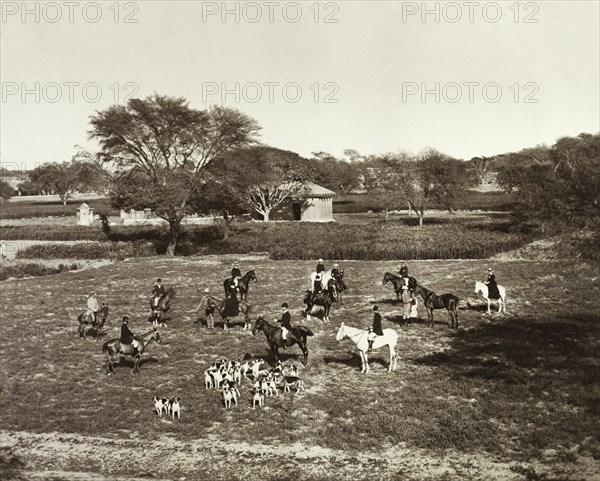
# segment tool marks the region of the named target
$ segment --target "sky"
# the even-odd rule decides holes
[[[88,139],[89,117],[115,103],[124,103],[130,98],[157,94],[186,97],[192,107],[200,109],[222,104],[237,108],[259,121],[263,143],[309,156],[321,150],[340,157],[347,148],[365,155],[434,147],[451,156],[464,159],[513,151],[543,143],[551,145],[561,136],[600,132],[599,1],[486,2],[316,1],[215,2],[183,1],[33,2],[3,1],[0,37],[0,71],[2,90],[0,118],[0,161],[7,170],[28,169],[42,163],[67,161],[81,148],[94,151],[98,146]]]

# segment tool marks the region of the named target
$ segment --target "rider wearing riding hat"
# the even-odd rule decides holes
[[[488,277],[485,283],[488,287],[488,293],[489,299],[499,299],[500,297],[499,290],[497,285],[495,276],[492,268],[490,267],[488,270]]]
[[[401,261],[401,266],[400,266],[398,271],[401,277],[406,278],[408,278],[408,268],[405,263],[405,261]]]
[[[325,268],[322,257],[321,259],[318,260],[318,263],[316,267],[316,273],[319,274],[323,272],[325,272]]]
[[[93,322],[96,323],[97,317],[97,312],[99,311],[99,307],[98,302],[96,296],[96,292],[91,292],[88,297],[87,302],[87,309],[86,314],[87,316],[91,316],[93,318]]]
[[[238,283],[242,276],[238,261],[235,261],[232,268],[231,273],[231,282],[230,291],[234,289],[237,290],[238,288]]]
[[[154,308],[158,307],[158,305],[160,298],[164,295],[166,291],[164,286],[162,284],[162,279],[158,278],[155,285],[154,285],[152,293],[153,293],[153,306]]]
[[[209,288],[208,287],[204,289],[204,294],[200,301],[200,302],[196,310],[197,314],[200,309],[204,307],[204,311],[208,329],[214,328],[214,320],[213,316],[215,309],[214,303],[210,302]]]
[[[291,328],[291,315],[288,310],[288,303],[284,302],[281,306],[282,310],[282,314],[281,318],[277,320],[282,330],[282,338],[284,341],[287,340],[287,335]]]
[[[331,275],[332,277],[337,279],[340,273],[339,269],[339,265],[338,263],[334,263],[332,268],[331,271]]]
[[[134,334],[132,332],[129,328],[128,324],[129,318],[128,316],[123,316],[123,321],[121,326],[120,343],[124,345],[132,345],[133,351],[133,356],[138,356],[139,354],[138,350],[139,342],[134,338]]]
[[[373,318],[373,322],[369,330],[368,339],[369,346],[368,349],[369,353],[373,347],[373,343],[377,335],[378,336],[383,336],[382,325],[382,317],[378,311],[378,306],[374,305],[373,308],[374,315]]]

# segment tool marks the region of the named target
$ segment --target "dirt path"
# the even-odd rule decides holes
[[[521,479],[517,463],[503,463],[489,457],[449,452],[434,456],[424,451],[392,447],[377,455],[372,454],[352,455],[345,452],[297,444],[278,447],[257,443],[252,445],[245,443],[227,444],[214,439],[201,439],[185,443],[169,438],[158,441],[139,440],[134,432],[124,433],[125,439],[119,439],[54,433],[38,434],[23,432],[0,432],[0,449],[9,449],[29,466],[35,466],[35,471],[23,470],[26,479],[51,479],[55,475],[61,479],[72,480],[85,479],[114,481],[134,478],[136,472],[139,477],[158,479],[243,479],[247,481],[275,479],[324,479],[349,480],[366,479],[389,480],[393,479],[422,480],[436,479],[455,480],[473,479],[484,480],[510,480]]]

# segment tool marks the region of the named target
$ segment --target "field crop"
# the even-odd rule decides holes
[[[398,267],[392,262],[342,262],[349,288],[342,305],[334,304],[329,325],[315,317],[308,323],[301,314],[303,293],[315,263],[242,259],[242,272],[254,267],[259,281],[251,284],[249,296],[255,315],[264,314],[269,322],[280,315],[281,302],[290,302],[293,324],[305,323],[316,333],[308,340],[309,362],[300,372],[307,385],[307,392],[268,398],[264,410],[251,410],[250,383],[243,383],[240,406],[225,412],[219,392],[203,388],[203,370],[217,359],[269,358],[265,337],[242,332],[239,318],[231,331],[207,330],[193,312],[205,286],[219,296],[233,256],[203,258],[134,259],[104,267],[43,278],[8,281],[0,292],[1,317],[0,398],[1,426],[12,467],[22,461],[29,470],[57,469],[133,477],[140,474],[163,478],[271,480],[420,479],[591,479],[600,468],[600,437],[598,433],[600,388],[598,384],[600,324],[597,270],[586,265],[561,262],[496,261],[494,266],[500,283],[508,288],[507,315],[487,315],[473,291],[474,281],[484,276],[486,261],[410,261],[410,272],[424,285],[440,293],[453,292],[461,298],[458,330],[449,330],[445,311],[436,311],[436,327],[427,329],[421,322],[403,324],[390,287],[381,285],[383,274]],[[78,339],[75,320],[91,288],[112,305],[105,339],[117,336],[121,315],[129,314],[134,332],[143,333],[152,327],[147,323],[149,294],[156,276],[178,292],[165,329],[160,329],[164,345],[151,344],[138,376],[131,375],[131,363],[124,362],[113,376],[107,376],[100,342]],[[399,332],[399,364],[396,372],[387,373],[388,352],[376,350],[371,356],[371,374],[361,375],[359,355],[351,340],[334,341],[340,321],[367,329],[375,302],[384,316],[384,325]],[[152,396],[180,397],[182,405],[182,420],[159,419],[153,412]],[[299,364],[301,351],[295,346],[281,351],[285,362]]]
[[[273,259],[325,259],[384,260],[404,258],[409,259],[434,259],[483,258],[522,246],[533,237],[529,234],[520,232],[506,219],[483,218],[434,219],[421,228],[406,223],[411,219],[394,220],[386,223],[367,220],[367,225],[341,224],[281,223],[243,222],[236,224],[229,239],[225,241],[217,227],[186,227],[176,253],[183,255],[269,252]],[[41,229],[37,226],[0,227],[0,237],[6,240],[105,240],[106,236],[98,228],[50,226]],[[109,239],[114,242],[148,241],[154,244],[154,253],[164,253],[167,243],[167,228],[145,226],[117,226],[112,228]],[[69,257],[67,252],[61,252],[58,257]],[[101,253],[94,253],[95,259]]]

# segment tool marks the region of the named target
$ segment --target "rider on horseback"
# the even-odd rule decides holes
[[[313,302],[313,304],[315,299],[316,299],[317,295],[323,291],[322,279],[322,275],[318,273],[315,277],[313,285],[311,302]]]
[[[97,312],[99,311],[99,307],[98,302],[96,296],[96,292],[91,292],[87,300],[87,305],[86,316],[91,317],[95,325],[97,318]]]
[[[325,272],[325,268],[322,257],[321,259],[318,260],[318,263],[316,267],[316,273],[319,274],[322,272]]]
[[[338,263],[334,263],[332,268],[331,271],[331,276],[336,279],[337,279],[340,274],[339,268],[339,264]]]
[[[408,278],[408,268],[405,263],[405,261],[401,261],[401,265],[399,269],[398,270],[399,273],[402,278]]]
[[[277,320],[282,330],[282,340],[287,341],[288,332],[292,329],[291,324],[291,316],[288,310],[288,303],[284,302],[281,307],[283,313],[281,319]],[[286,342],[283,346],[285,347]]]
[[[368,349],[369,352],[372,351],[373,345],[374,339],[375,341],[376,336],[383,336],[382,325],[382,318],[378,311],[378,306],[374,305],[373,308],[374,313],[373,322],[369,330],[368,339],[369,346]]]
[[[499,299],[500,297],[499,291],[495,276],[492,268],[488,268],[488,277],[485,283],[488,287],[488,293],[489,299]]]
[[[163,287],[162,282],[160,278],[158,278],[153,288],[153,300],[152,305],[154,311],[158,306],[158,305],[160,298],[164,295],[166,291],[164,285]]]
[[[238,284],[239,280],[242,276],[238,261],[234,261],[233,267],[231,271],[231,277],[230,294],[231,296],[231,292],[238,289]]]
[[[123,345],[132,345],[133,351],[133,356],[138,356],[139,354],[138,350],[139,342],[134,338],[134,334],[132,332],[129,328],[128,324],[129,318],[128,316],[123,316],[123,322],[121,328],[121,332],[119,341]]]

